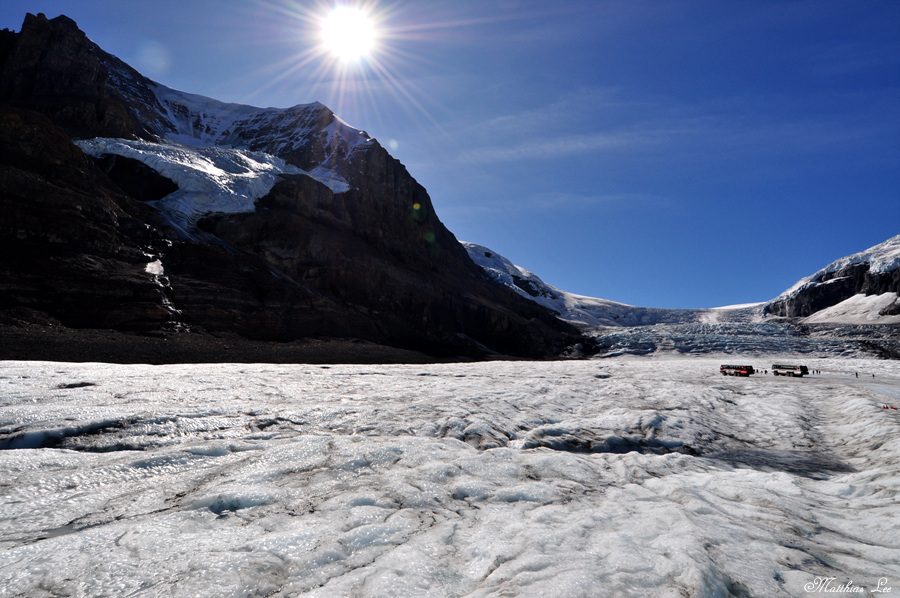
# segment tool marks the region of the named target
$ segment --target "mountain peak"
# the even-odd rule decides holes
[[[131,68],[102,50],[81,31],[73,20],[63,15],[50,20],[42,13],[26,16],[20,33],[9,35],[4,42],[4,50],[0,55],[0,102],[41,112],[72,136],[79,137],[102,136],[152,139],[152,133],[141,123],[142,119],[131,110],[121,92],[111,79],[108,64],[117,62],[121,70]],[[145,79],[132,68],[128,76],[132,79]]]
[[[60,15],[52,19],[48,19],[44,13],[41,12],[36,14],[27,13],[22,26],[23,31],[28,27],[48,25],[48,24],[53,26],[81,32],[76,22],[72,19],[64,15]]]

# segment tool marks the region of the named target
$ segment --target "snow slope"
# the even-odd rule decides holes
[[[270,153],[249,150],[218,142],[230,138],[215,135],[216,129],[209,128],[209,133],[192,137],[181,129],[166,142],[156,143],[139,140],[96,138],[74,142],[88,155],[99,157],[105,154],[117,155],[138,160],[176,183],[180,189],[156,203],[158,207],[188,236],[199,218],[214,213],[238,213],[255,211],[254,202],[268,193],[277,181],[280,174],[306,174],[329,187],[336,194],[351,189],[347,181],[333,170],[320,165],[310,171],[305,171]],[[227,127],[225,116],[204,113],[207,122]],[[237,106],[233,118],[245,113],[251,107]]]
[[[858,294],[844,301],[833,306],[819,311],[803,320],[806,323],[830,323],[869,324],[873,323],[884,324],[900,324],[900,315],[879,315],[881,311],[897,302],[898,298],[898,293],[884,293],[879,295],[870,295]]]
[[[0,524],[0,593],[4,596],[522,596],[811,596],[840,585],[865,591],[900,587],[900,475],[900,412],[881,405],[900,406],[900,362],[831,358],[804,362],[823,374],[802,378],[723,378],[714,359],[623,359],[612,362],[507,362],[419,366],[191,365],[165,366],[0,362]],[[797,357],[781,355],[755,361],[757,368]]]

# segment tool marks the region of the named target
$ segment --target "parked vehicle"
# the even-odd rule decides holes
[[[803,365],[772,365],[773,374],[777,376],[781,375],[785,376],[800,377],[809,374],[808,366]]]
[[[745,365],[720,365],[720,371],[723,375],[744,376],[748,376],[755,373],[753,366]]]

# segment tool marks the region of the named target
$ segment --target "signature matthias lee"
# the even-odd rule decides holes
[[[840,593],[862,593],[866,592],[866,588],[862,586],[858,586],[854,585],[852,579],[838,584],[836,577],[817,577],[811,582],[805,584],[804,589],[807,592]],[[869,590],[870,593],[890,593],[893,589],[888,584],[888,579],[883,577],[878,580],[877,585],[874,589]]]

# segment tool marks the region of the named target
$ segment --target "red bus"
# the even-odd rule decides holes
[[[753,366],[745,365],[720,365],[720,371],[723,375],[744,376],[748,376],[755,373]]]

